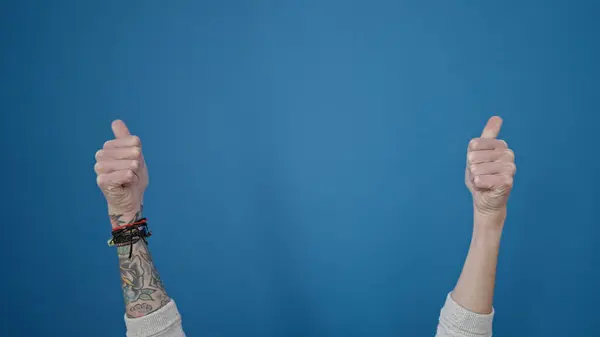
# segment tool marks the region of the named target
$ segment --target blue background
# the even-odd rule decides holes
[[[150,244],[169,293],[177,300],[188,336],[382,336],[433,336],[440,307],[458,277],[470,238],[472,210],[463,177],[467,141],[479,134],[488,117],[497,113],[506,119],[502,135],[517,153],[518,172],[503,243],[497,281],[495,336],[599,336],[597,321],[599,294],[598,214],[600,162],[598,158],[599,6],[590,1],[182,1],[59,1],[3,1],[0,10],[1,75],[0,81],[2,206],[1,324],[4,336],[124,336],[123,311],[115,251],[105,247],[110,228],[102,195],[95,185],[94,154],[111,135],[110,120],[121,117],[143,141],[152,180],[146,198],[146,212],[155,235]]]

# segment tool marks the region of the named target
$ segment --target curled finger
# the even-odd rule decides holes
[[[138,147],[126,147],[124,148],[112,148],[102,149],[97,152],[95,157],[97,161],[120,160],[139,160],[141,157],[141,149]]]
[[[136,173],[140,166],[140,160],[107,160],[105,161],[100,161],[95,164],[94,169],[97,174],[110,173],[115,171],[126,170],[131,170]]]
[[[473,180],[474,186],[478,189],[490,189],[502,187],[507,189],[512,188],[513,182],[513,177],[508,175],[499,175],[496,174],[492,175],[483,175],[475,176]]]
[[[126,185],[133,183],[137,179],[137,175],[131,170],[121,170],[109,173],[105,173],[97,175],[97,183],[100,188],[104,189],[108,189],[121,186]]]

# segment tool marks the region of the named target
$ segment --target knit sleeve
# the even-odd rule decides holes
[[[125,315],[125,321],[127,330],[126,337],[186,337],[182,328],[181,317],[177,309],[175,302],[172,300],[162,308],[148,315],[138,318],[129,318]]]
[[[489,314],[480,314],[474,313],[462,307],[452,299],[451,294],[448,294],[445,304],[440,314],[436,337],[492,337],[492,326],[494,311]]]

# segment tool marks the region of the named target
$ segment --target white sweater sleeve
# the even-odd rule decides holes
[[[436,337],[492,337],[492,324],[494,312],[484,315],[471,312],[456,303],[449,294],[443,307],[440,314]],[[141,318],[131,318],[125,317],[125,321],[127,329],[127,337],[186,337],[182,328],[181,317],[177,309],[175,302],[171,300],[172,301],[159,310]]]
[[[172,300],[162,308],[148,315],[138,318],[129,318],[125,315],[125,321],[127,330],[126,337],[186,337],[182,328],[181,317],[177,309],[175,302]]]
[[[494,311],[489,314],[480,314],[474,313],[462,307],[452,299],[451,294],[448,294],[445,304],[440,314],[436,337],[492,337],[492,326]]]

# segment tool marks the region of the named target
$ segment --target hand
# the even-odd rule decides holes
[[[506,205],[513,186],[513,178],[516,171],[514,152],[509,149],[505,141],[496,139],[502,126],[502,119],[496,116],[489,119],[480,138],[471,139],[468,147],[466,175],[466,185],[472,193],[475,211],[476,223],[478,218],[489,220],[502,227],[506,214]]]
[[[132,136],[124,122],[117,120],[112,123],[112,128],[115,138],[106,142],[101,150],[96,153],[96,163],[94,168],[97,175],[97,183],[104,195],[108,204],[108,208],[113,227],[127,223],[140,217],[144,192],[148,185],[149,181],[148,173],[142,152],[140,139],[136,136]]]

